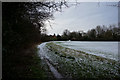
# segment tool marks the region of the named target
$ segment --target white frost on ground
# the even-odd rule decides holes
[[[118,60],[118,42],[97,42],[83,41],[55,41],[53,42],[64,47],[70,48],[73,49],[78,50],[91,54],[103,57],[115,60]]]
[[[50,62],[46,60],[47,63],[51,71],[55,77],[55,78],[60,79],[58,78],[63,78],[61,74],[54,68],[56,67],[53,67],[53,65],[49,63]]]
[[[48,52],[48,50],[45,45],[47,44],[45,43],[41,43],[43,44],[38,45],[38,47],[40,50],[39,49],[39,54],[40,58],[45,60],[51,71],[56,79],[63,78],[61,74],[56,70],[58,69],[54,69],[56,68],[51,64],[48,62],[51,61],[49,57],[47,56]]]
[[[112,77],[110,78],[118,77],[118,70],[119,66],[117,62],[118,61],[111,60],[110,60],[113,56],[107,56],[107,55],[110,55],[110,50],[108,50],[107,49],[109,49],[108,47],[112,48],[111,47],[114,49],[116,46],[117,42],[87,42],[69,41],[51,41],[53,42],[48,42],[38,45],[39,50],[39,54],[41,58],[42,59],[46,62],[54,76],[57,78],[61,78],[78,77],[81,75],[81,77],[86,77],[84,76],[90,77],[90,76],[94,78],[99,77],[100,74],[103,77]],[[110,58],[110,59],[101,58],[104,57]],[[113,54],[112,51],[112,49],[111,52],[111,54]],[[101,50],[102,52],[98,51]],[[101,56],[102,56],[102,57],[98,57],[99,56]],[[98,56],[94,56],[95,55],[96,55]],[[107,48],[106,50],[106,46]],[[115,59],[116,60],[116,56]],[[114,50],[113,51],[114,53]],[[87,53],[84,53],[85,52]],[[105,55],[102,55],[103,54]]]

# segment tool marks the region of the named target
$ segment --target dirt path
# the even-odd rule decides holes
[[[56,79],[59,79],[64,77],[57,71],[57,69],[48,61],[50,61],[46,54],[47,52],[47,51],[43,49],[47,47],[45,47],[46,43],[43,43],[37,47],[40,48],[39,54],[42,60],[43,59],[44,59],[49,67],[49,68]]]
[[[60,79],[58,78],[63,78],[61,74],[56,70],[58,69],[54,69],[56,68],[51,64],[50,64],[48,60],[46,58],[46,61],[51,71],[55,77],[55,78]]]

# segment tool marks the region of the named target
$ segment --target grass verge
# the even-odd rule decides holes
[[[49,75],[47,71],[49,71],[49,70],[47,65],[45,63],[43,66],[42,61],[38,55],[38,53],[37,44],[33,44],[35,45],[32,45],[28,47],[28,46],[17,49],[15,49],[11,52],[9,54],[11,55],[3,55],[2,62],[3,60],[2,65],[3,69],[2,74],[3,72],[2,77],[3,80],[6,79],[11,79],[12,77],[12,79],[16,78],[15,79],[21,78],[25,79],[23,78],[27,79],[25,78],[32,79],[43,79],[41,80],[47,79],[47,80],[51,78],[53,78],[53,77],[50,72],[49,73]]]
[[[62,75],[66,78],[71,78],[69,77],[76,78],[96,78],[101,79],[103,78],[116,79],[120,78],[119,75],[119,71],[118,73],[119,66],[118,62],[113,60],[90,54],[80,51],[79,51],[72,49],[66,48],[59,45],[56,45],[55,43],[49,42],[51,43],[47,43],[46,46],[49,50],[48,56],[49,56],[51,60],[54,65]],[[56,63],[58,64],[55,64]]]

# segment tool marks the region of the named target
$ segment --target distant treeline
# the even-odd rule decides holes
[[[70,32],[70,31],[66,29],[67,30],[64,30],[62,35],[58,35],[60,34],[56,35],[55,34],[53,35],[49,35],[43,34],[42,36],[42,40],[45,41],[58,41],[56,40],[61,41],[65,41],[63,40],[67,41],[65,40],[80,41],[119,41],[120,39],[120,27],[116,27],[115,25],[111,25],[108,27],[104,25],[102,26],[96,26],[96,28],[89,30],[85,33],[86,32],[80,31],[76,31]]]

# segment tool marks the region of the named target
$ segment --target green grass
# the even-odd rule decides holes
[[[118,71],[119,67],[118,62],[113,60],[109,59],[94,55],[86,53],[82,51],[78,51],[73,49],[65,48],[59,45],[55,45],[57,44],[50,42],[52,43],[47,43],[46,46],[51,52],[48,53],[48,55],[52,61],[52,62],[54,65],[63,76],[67,78],[71,77],[76,78],[109,78],[113,79],[116,78],[120,78],[119,76],[119,72]],[[53,63],[58,63],[57,65]]]
[[[30,76],[25,76],[30,78],[40,78],[40,79],[44,79],[46,77],[45,71],[43,69],[41,65],[41,60],[40,57],[38,57],[38,55],[37,55],[37,51],[36,52],[35,55],[33,56],[33,63],[29,66],[31,71],[31,75]],[[36,49],[37,50],[37,49]]]
[[[57,42],[55,43],[61,44],[63,42]]]
[[[3,75],[2,73],[3,77],[2,77],[3,79],[8,78],[6,79],[15,78],[21,78],[25,79],[23,78],[28,79],[26,78],[31,79],[43,79],[43,80],[45,79],[54,78],[50,71],[48,67],[45,63],[43,64],[42,64],[43,62],[38,55],[38,52],[39,48],[38,50],[37,45],[34,45],[30,47],[24,49],[24,48],[19,49],[21,50],[16,50],[16,53],[15,51],[13,56],[12,54],[8,56],[3,56]]]

